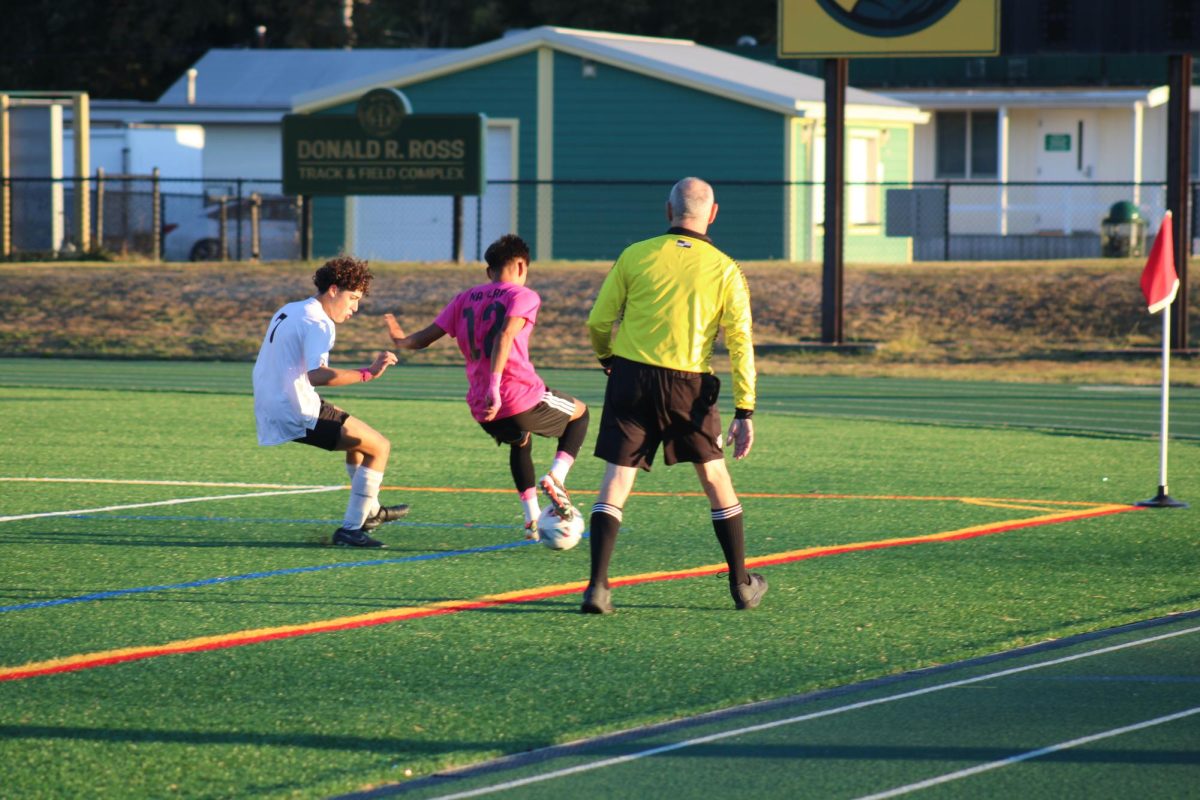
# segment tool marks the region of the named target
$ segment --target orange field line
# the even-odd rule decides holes
[[[849,494],[831,493],[784,493],[738,492],[739,498],[782,499],[810,499],[827,500],[831,499],[959,502],[975,504],[1006,503],[1035,504],[1045,506],[1071,506],[1087,508],[1098,508],[1110,505],[1106,503],[1083,501],[1072,501],[1012,498],[989,498],[962,496],[932,496]],[[410,492],[506,494],[514,492],[511,488],[469,488],[447,487],[383,486],[380,491],[406,491]],[[630,495],[650,497],[703,497],[704,493],[694,491],[666,492],[634,490]],[[571,494],[596,495],[596,490],[572,489]]]
[[[489,595],[470,600],[445,601],[414,607],[392,609],[307,623],[249,630],[181,640],[161,645],[137,646],[75,655],[0,669],[0,681],[17,680],[107,666],[168,655],[216,650],[308,635],[352,629],[546,599],[584,591],[586,581],[568,583]],[[909,545],[960,540],[1026,528],[1139,510],[1136,506],[1110,504],[1085,510],[1053,513],[1030,518],[980,525],[932,534],[853,543],[836,546],[807,548],[746,559],[748,568],[795,562],[804,559]],[[644,573],[610,580],[611,586],[623,586],[712,575],[728,570],[722,563],[681,570]]]

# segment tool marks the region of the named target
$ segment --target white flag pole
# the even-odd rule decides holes
[[[1135,505],[1143,507],[1168,508],[1188,508],[1188,503],[1172,499],[1168,492],[1167,462],[1169,410],[1170,323],[1170,313],[1171,303],[1167,303],[1162,310],[1163,325],[1161,403],[1160,444],[1160,477],[1157,495],[1151,499],[1139,502]]]
[[[1163,344],[1162,367],[1161,404],[1160,478],[1159,487],[1159,495],[1168,496],[1167,460],[1169,415],[1170,323],[1171,307],[1168,303],[1163,311]]]

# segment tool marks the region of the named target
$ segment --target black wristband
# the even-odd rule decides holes
[[[751,409],[735,408],[735,419],[744,420],[742,419],[749,420],[753,415],[755,410]]]
[[[606,358],[602,358],[598,359],[601,366],[605,369],[609,369],[613,361],[614,356],[610,356]]]

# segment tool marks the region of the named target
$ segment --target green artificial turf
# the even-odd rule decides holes
[[[429,774],[441,768],[741,703],[840,685],[1200,606],[1198,525],[1191,510],[1126,512],[970,539],[833,555],[762,568],[772,587],[759,610],[734,613],[722,575],[619,587],[613,617],[581,617],[576,594],[205,652],[169,656],[0,683],[0,757],[5,765],[2,795],[18,797],[319,797]],[[587,579],[587,542],[566,554],[518,544],[520,516],[505,456],[471,421],[460,399],[460,373],[412,368],[392,372],[395,383],[339,392],[337,401],[394,440],[386,499],[413,503],[410,518],[379,530],[387,550],[366,552],[319,546],[341,519],[345,490],[154,506],[0,522],[0,626],[0,669],[36,661],[553,586]],[[750,459],[730,465],[745,508],[749,556],[938,533],[1073,508],[1032,502],[1128,503],[1154,494],[1159,446],[1115,413],[1110,425],[1099,413],[1076,433],[1059,428],[1060,392],[1016,406],[1002,384],[989,407],[980,385],[908,383],[841,384],[839,406],[893,401],[864,419],[830,416],[809,407],[810,379],[778,379],[774,412],[755,416],[757,441]],[[257,448],[243,365],[145,364],[121,387],[88,388],[94,367],[84,363],[61,384],[0,377],[0,399],[15,424],[0,428],[0,476],[341,486],[347,481],[337,455],[299,446]],[[629,503],[612,570],[614,576],[695,568],[722,560],[690,467],[658,468],[639,479]],[[0,517],[273,490],[113,483],[0,482]],[[1200,444],[1172,441],[1172,493],[1200,501]],[[977,404],[980,420],[914,424],[906,405],[922,397]],[[568,483],[580,508],[588,509],[603,466],[589,455],[594,431]],[[550,372],[550,381],[598,405],[601,384],[592,372]],[[146,587],[164,588],[32,609],[26,604]],[[554,445],[538,439],[534,459],[544,467]],[[961,498],[1011,498],[998,506],[962,502]]]

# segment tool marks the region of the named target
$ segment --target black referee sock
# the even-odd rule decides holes
[[[745,567],[744,527],[741,503],[731,507],[720,509],[712,509],[712,521],[714,529],[728,565],[731,585],[747,584],[749,580]]]
[[[608,588],[608,572],[622,518],[622,509],[610,504],[597,502],[593,507],[590,519],[590,528],[589,535],[591,559],[590,585]]]

